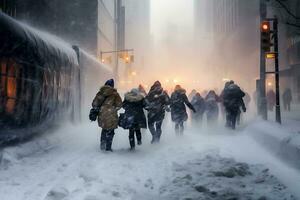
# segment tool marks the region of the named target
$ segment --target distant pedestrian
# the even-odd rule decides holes
[[[223,102],[224,108],[225,106],[226,116],[226,126],[231,128],[234,129],[236,128],[236,124],[241,111],[241,107],[243,111],[246,112],[246,107],[244,103],[243,98],[245,95],[245,93],[241,90],[239,86],[233,83],[235,82],[231,81],[229,85],[224,89]]]
[[[286,88],[282,96],[284,106],[284,110],[289,111],[291,110],[292,94],[292,93],[290,88]]]
[[[214,90],[210,90],[206,96],[205,98],[205,102],[207,121],[208,125],[212,125],[216,123],[217,123],[218,118],[219,114],[219,109],[218,105],[219,99],[218,95],[216,94]]]
[[[181,87],[180,85],[176,85],[174,91],[171,95],[170,101],[171,115],[172,120],[175,124],[175,131],[177,135],[182,135],[184,130],[184,122],[187,121],[188,117],[188,115],[186,111],[186,106],[188,106],[193,112],[197,112],[196,111],[192,104],[190,103],[186,94],[186,90]]]
[[[111,79],[107,81],[106,81],[105,85],[101,87],[99,91],[94,99],[92,103],[92,107],[95,109],[99,110],[98,117],[98,124],[102,129],[100,143],[100,148],[101,150],[112,151],[112,143],[114,135],[115,134],[114,129],[118,128],[118,111],[122,106],[122,100],[116,89],[114,87],[114,81],[115,80]]]
[[[129,130],[129,141],[131,149],[132,150],[136,149],[135,148],[135,135],[137,139],[137,144],[140,145],[142,144],[142,140],[141,129],[146,129],[147,127],[145,113],[144,115],[145,101],[144,96],[140,93],[138,89],[132,89],[131,91],[125,94],[125,97],[123,103],[123,107],[125,111],[126,126]]]
[[[163,121],[165,117],[165,112],[169,104],[169,98],[168,94],[164,91],[159,81],[156,81],[151,88],[145,99],[146,103],[146,109],[148,112],[148,126],[150,131],[152,135],[152,139],[151,143],[155,143],[160,141],[160,138],[162,133],[162,129],[161,129]]]
[[[203,116],[205,111],[205,102],[204,98],[200,95],[201,94],[197,92],[192,99],[191,104],[192,104],[196,111],[195,113],[192,113],[192,121],[196,123],[194,124],[199,124],[201,125],[203,120]]]
[[[193,89],[188,96],[188,99],[191,101],[193,97],[194,97],[197,92],[195,89]]]
[[[275,104],[276,106],[276,95],[274,91],[275,90],[270,89],[272,90],[270,90],[267,92],[267,96],[265,97],[267,97],[267,101],[268,109],[269,111],[273,111],[274,109]]]

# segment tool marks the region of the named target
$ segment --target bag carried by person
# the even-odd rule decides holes
[[[129,129],[129,125],[128,120],[125,114],[126,113],[121,113],[119,117],[118,125],[124,129]]]

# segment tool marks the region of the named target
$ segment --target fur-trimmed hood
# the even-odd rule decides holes
[[[174,90],[174,92],[184,94],[186,94],[186,90],[182,88],[178,88]]]
[[[140,101],[144,99],[144,96],[141,94],[139,93],[129,92],[125,94],[125,100],[129,101],[130,102],[136,102]]]

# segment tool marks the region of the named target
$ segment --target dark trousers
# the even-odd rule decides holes
[[[112,143],[114,135],[115,135],[114,130],[115,129],[111,130],[102,129],[100,143],[100,149],[103,150],[109,151],[112,150]]]
[[[131,148],[134,148],[135,146],[135,135],[136,137],[138,142],[141,142],[142,138],[141,131],[140,129],[129,129],[129,141]]]
[[[162,127],[163,120],[159,120],[161,121],[148,122],[148,126],[150,131],[152,135],[152,139],[151,143],[155,143],[160,141],[160,136],[161,138],[162,131],[161,127]]]
[[[175,131],[176,135],[183,135],[184,128],[183,121],[179,121],[181,122],[175,122]]]
[[[234,129],[236,128],[236,124],[239,112],[238,114],[238,111],[230,110],[228,110],[226,114],[226,126],[231,128]]]

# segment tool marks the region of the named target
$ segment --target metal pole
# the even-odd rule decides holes
[[[275,19],[273,20],[274,38],[274,42],[275,60],[275,77],[276,95],[276,122],[281,123],[281,117],[280,102],[280,98],[279,75],[279,60],[278,43],[278,20],[275,16]]]
[[[268,117],[267,112],[267,108],[266,89],[266,77],[265,79],[266,73],[265,75],[266,70],[265,53],[266,53],[263,47],[262,48],[262,43],[261,41],[260,62],[260,82],[259,80],[260,88],[258,101],[259,107],[258,105],[259,109],[258,112],[262,117],[266,121]],[[266,19],[267,15],[267,8],[266,1],[264,0],[260,0],[260,22],[261,22]]]

